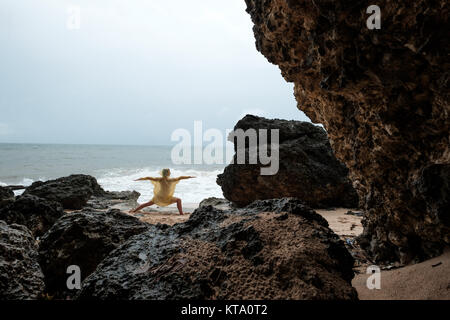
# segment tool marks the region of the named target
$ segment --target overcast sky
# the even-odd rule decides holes
[[[222,130],[232,128],[237,120],[247,113],[273,117],[309,121],[296,107],[292,85],[285,82],[276,66],[272,65],[256,50],[250,17],[245,11],[245,0],[96,0],[0,0],[0,142],[41,143],[135,144],[153,145],[170,144],[171,133],[179,127],[193,131],[193,120],[203,120],[204,129],[215,128]],[[81,21],[79,30],[70,28],[73,14],[68,8],[79,5]]]

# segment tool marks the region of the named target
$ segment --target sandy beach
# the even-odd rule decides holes
[[[143,221],[151,224],[155,224],[159,223],[163,224],[172,225],[183,222],[189,219],[191,213],[198,207],[199,203],[187,203],[183,205],[184,215],[179,215],[175,204],[165,207],[160,207],[156,206],[145,208],[134,215]],[[330,210],[316,210],[316,212],[323,216],[328,222],[333,231],[340,236],[345,237],[356,237],[362,232],[361,217],[345,214],[351,209],[341,208]]]
[[[450,299],[450,249],[447,249],[441,256],[433,258],[417,264],[414,264],[391,270],[383,270],[383,266],[381,266],[381,289],[368,290],[366,282],[370,275],[366,273],[367,263],[355,268],[356,275],[352,282],[353,287],[357,290],[359,299],[364,300],[446,300]],[[339,208],[334,210],[315,210],[320,214],[328,221],[331,229],[343,239],[352,239],[362,233],[363,229],[361,222],[362,217],[346,214],[350,209]]]
[[[359,270],[363,273],[356,275],[352,282],[353,287],[355,287],[361,300],[446,300],[450,299],[450,250],[447,249],[442,255],[419,263],[392,270],[381,270],[381,289],[377,289],[369,290],[366,285],[367,278],[371,275],[365,274],[364,270]]]
[[[164,207],[154,206],[145,208],[139,212],[132,214],[137,217],[142,221],[151,224],[156,224],[160,223],[162,224],[173,225],[177,223],[181,223],[187,221],[189,218],[191,213],[198,207],[199,203],[183,203],[183,209],[184,215],[180,215],[175,204]]]
[[[315,211],[323,216],[328,222],[331,229],[337,234],[341,236],[355,237],[362,233],[363,227],[362,229],[361,221],[362,217],[346,214],[346,213],[352,209],[341,208],[337,208],[332,210],[323,210],[319,209]]]
[[[198,203],[187,203],[183,205],[184,216],[179,214],[175,204],[165,207],[154,206],[145,208],[141,211],[135,214],[139,219],[148,223],[155,224],[159,223],[163,224],[174,225],[172,224],[183,222],[189,219],[190,215],[199,205]],[[330,210],[316,210],[316,212],[323,216],[328,222],[333,231],[340,236],[345,236],[354,237],[358,235],[362,232],[361,217],[345,214],[352,209],[340,208]]]

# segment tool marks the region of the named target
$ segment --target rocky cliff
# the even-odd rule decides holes
[[[404,263],[436,255],[444,245],[450,243],[449,192],[450,178],[449,121],[449,36],[449,3],[444,0],[409,0],[403,1],[385,0],[376,2],[381,9],[381,30],[368,30],[366,9],[372,1],[325,0],[321,1],[299,0],[246,0],[247,10],[253,21],[257,48],[270,62],[279,65],[284,79],[295,84],[294,92],[299,108],[307,114],[313,122],[324,124],[336,155],[350,169],[350,178],[357,189],[365,210],[364,229],[361,244],[378,261],[400,261]]]

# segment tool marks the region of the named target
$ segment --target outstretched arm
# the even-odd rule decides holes
[[[188,179],[195,178],[197,177],[194,176],[181,176],[180,177],[173,179],[177,181]]]
[[[144,180],[159,181],[160,179],[161,178],[148,177],[142,177],[144,178],[140,178],[133,181],[146,181]]]

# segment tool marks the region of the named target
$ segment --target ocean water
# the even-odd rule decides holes
[[[205,164],[179,165],[174,165],[171,159],[171,146],[122,146],[100,145],[61,145],[39,144],[0,144],[0,185],[29,185],[33,182],[39,180],[43,181],[73,174],[87,174],[96,177],[99,183],[105,190],[114,191],[136,190],[141,193],[140,202],[147,201],[153,197],[153,186],[149,181],[135,182],[135,179],[146,176],[158,176],[161,168],[171,168],[172,176],[189,175],[196,176],[196,179],[183,180],[177,186],[175,195],[179,197],[186,203],[197,203],[208,197],[223,197],[221,189],[215,182],[218,174],[223,172],[225,164],[219,164],[209,165]]]

